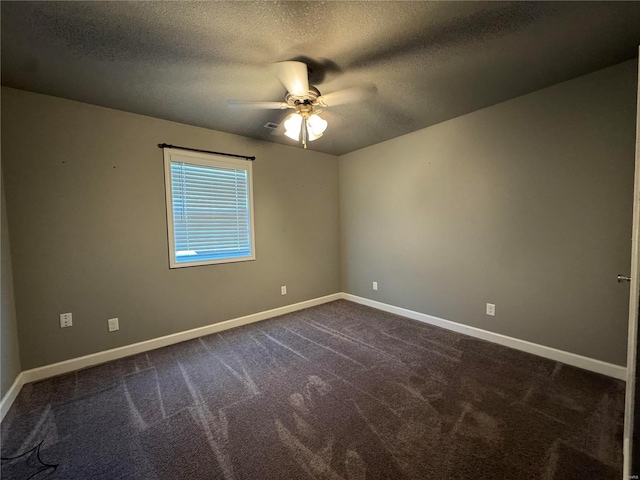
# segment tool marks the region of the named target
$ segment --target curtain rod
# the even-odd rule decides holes
[[[234,154],[205,150],[186,147],[176,146],[164,143],[158,145],[158,147],[163,149],[166,148],[171,148],[203,153],[207,153],[246,159],[249,161],[254,161],[256,157],[254,156],[250,156]]]

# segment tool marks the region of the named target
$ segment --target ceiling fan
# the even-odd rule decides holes
[[[322,136],[328,125],[327,121],[318,115],[326,108],[362,100],[376,89],[372,85],[348,88],[324,95],[314,86],[309,85],[307,65],[303,62],[297,61],[285,61],[274,64],[276,75],[287,91],[284,102],[261,102],[232,100],[228,102],[229,108],[256,109],[290,109],[295,110],[283,120],[286,136],[296,141],[302,141],[303,147],[307,149],[307,142],[315,140]]]

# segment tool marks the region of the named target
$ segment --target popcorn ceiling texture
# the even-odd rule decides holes
[[[640,2],[2,2],[2,85],[28,90],[289,145],[292,141],[263,127],[266,122],[280,123],[287,111],[229,111],[226,100],[283,101],[285,91],[269,66],[276,61],[301,58],[311,66],[311,81],[323,94],[372,81],[378,92],[362,104],[336,106],[324,114],[330,125],[326,135],[311,145],[312,149],[339,155],[378,143],[637,56],[640,39]]]

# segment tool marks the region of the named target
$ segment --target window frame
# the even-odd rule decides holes
[[[256,260],[255,243],[253,183],[252,161],[208,153],[204,153],[172,148],[164,148],[165,201],[169,258],[169,269],[251,261]],[[171,165],[177,162],[212,167],[242,169],[247,171],[247,192],[249,207],[250,250],[250,256],[222,258],[207,260],[200,260],[188,262],[176,262],[175,238]]]

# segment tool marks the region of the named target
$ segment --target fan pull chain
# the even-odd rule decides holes
[[[302,133],[302,138],[303,148],[307,150],[307,120],[306,115],[304,118],[303,116]]]

